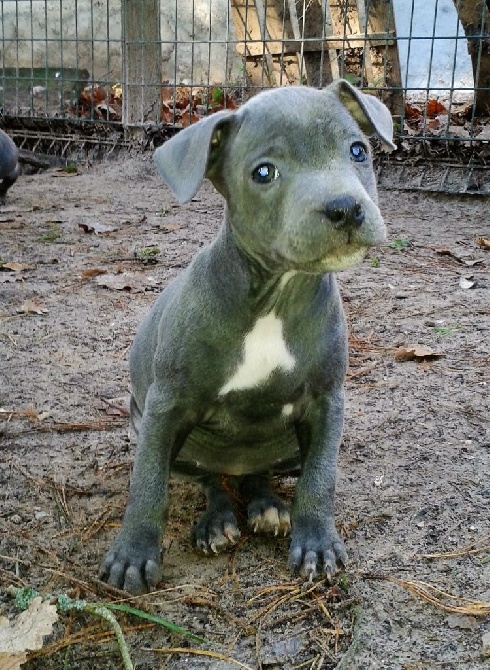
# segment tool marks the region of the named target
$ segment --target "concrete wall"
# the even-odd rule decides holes
[[[0,67],[72,67],[88,70],[95,81],[120,82],[122,75],[121,0],[79,0],[76,4],[71,0],[2,0],[0,4]],[[161,21],[163,78],[171,82],[218,83],[234,79],[239,71],[240,63],[233,45],[229,46],[225,43],[208,45],[209,40],[234,40],[234,34],[228,0],[166,0],[161,3],[162,10]],[[175,48],[175,38],[179,43]]]
[[[449,98],[451,88],[463,89],[454,92],[452,98],[454,102],[463,102],[473,99],[473,75],[471,59],[468,53],[464,29],[459,21],[453,0],[393,0],[402,78],[402,85],[411,88],[406,97],[416,100],[426,100],[426,88],[430,89],[429,97],[444,100]],[[410,34],[424,39],[409,40]],[[463,39],[447,39],[447,36],[457,36]]]

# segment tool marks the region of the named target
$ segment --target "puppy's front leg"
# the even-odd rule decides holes
[[[325,573],[329,579],[336,572],[338,563],[342,564],[346,563],[346,552],[342,541],[335,528],[334,517],[334,501],[337,459],[342,432],[343,422],[344,393],[342,387],[312,401],[305,416],[297,426],[297,431],[302,457],[302,473],[297,482],[292,509],[292,536],[290,548],[290,564],[293,570],[311,579],[316,575]]]
[[[187,433],[184,427],[184,412],[180,411],[171,397],[154,383],[148,391],[140,427],[128,501],[121,528],[101,567],[100,576],[111,584],[134,594],[144,593],[155,588],[161,576],[161,541],[168,513],[168,485],[171,461],[182,444]]]

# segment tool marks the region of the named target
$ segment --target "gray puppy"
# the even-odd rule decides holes
[[[198,479],[207,497],[207,510],[194,528],[194,544],[204,552],[216,552],[236,543],[240,533],[235,513],[222,481],[226,475],[247,502],[249,526],[256,532],[291,533],[289,562],[293,570],[309,578],[325,572],[329,578],[346,559],[345,548],[334,526],[334,496],[337,457],[342,433],[347,344],[346,324],[334,273],[359,262],[369,247],[385,240],[385,226],[376,203],[377,195],[367,134],[377,133],[383,144],[393,149],[391,115],[383,104],[340,79],[321,91],[297,86],[260,93],[235,112],[219,112],[186,129],[155,151],[156,167],[181,203],[192,199],[206,176],[226,199],[224,222],[217,237],[162,293],[139,329],[130,354],[132,391],[131,416],[138,440],[127,508],[121,528],[101,567],[102,578],[135,594],[154,588],[161,576],[161,542],[168,511],[168,483],[171,472]],[[268,487],[271,474],[300,471],[291,511]]]
[[[20,167],[18,161],[18,151],[14,142],[4,131],[0,129],[0,178],[2,181],[0,185],[0,205],[5,204],[5,196],[9,188],[14,184],[20,173]]]

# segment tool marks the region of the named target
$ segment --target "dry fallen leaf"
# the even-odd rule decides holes
[[[477,238],[476,239],[476,243],[482,248],[486,250],[490,250],[490,239],[488,239],[483,237],[479,237]]]
[[[107,273],[107,270],[99,268],[91,268],[93,269],[88,269],[83,271],[82,273],[82,277],[90,278],[95,276],[102,275]]]
[[[19,313],[31,314],[42,315],[48,313],[48,310],[44,308],[33,300],[27,299],[17,311]]]
[[[27,658],[27,652],[43,648],[43,637],[52,633],[53,624],[58,620],[57,608],[38,596],[32,600],[27,610],[23,611],[11,622],[4,617],[0,618],[0,670],[18,670]]]
[[[447,111],[444,105],[434,99],[430,99],[427,103],[427,117],[434,117],[439,114],[443,114]]]
[[[409,346],[401,346],[395,349],[393,353],[395,360],[402,362],[413,360],[419,361],[424,360],[433,360],[439,358],[444,357],[444,354],[438,353],[429,348],[418,345],[413,345]]]
[[[172,223],[167,223],[169,224],[164,224],[160,226],[159,225],[159,229],[165,231],[163,232],[168,232],[178,230],[182,228],[184,224]]]
[[[11,270],[15,272],[20,272],[24,270],[29,269],[28,265],[16,262],[5,262],[7,263],[3,263],[2,268],[4,269]]]

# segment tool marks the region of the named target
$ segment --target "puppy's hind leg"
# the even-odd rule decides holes
[[[288,535],[291,528],[290,515],[288,506],[271,490],[267,476],[261,475],[249,475],[242,478],[240,485],[240,492],[247,502],[248,524],[254,533],[264,533],[283,536]]]
[[[210,476],[201,477],[200,483],[207,500],[207,507],[205,512],[198,522],[193,530],[192,538],[193,544],[197,549],[206,554],[210,552],[217,553],[236,544],[240,536],[237,520],[229,495],[225,490],[219,476]]]

